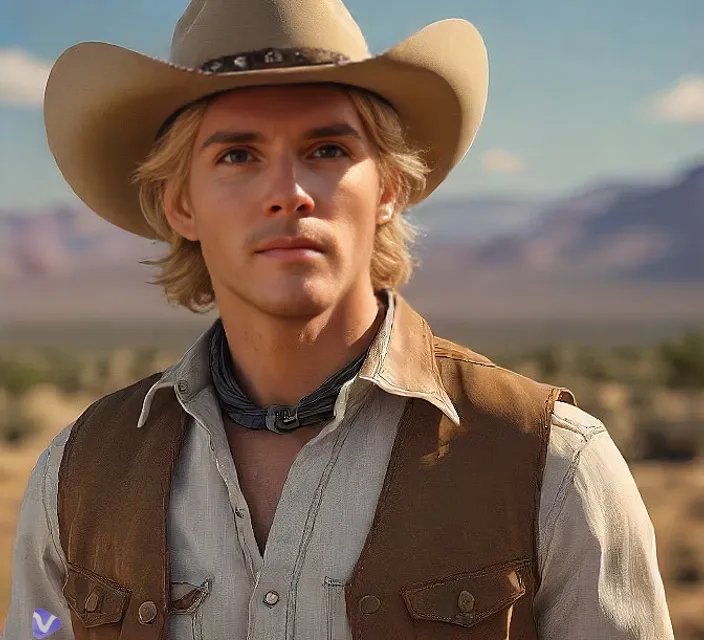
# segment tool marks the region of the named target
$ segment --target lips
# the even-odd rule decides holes
[[[271,251],[302,250],[308,250],[323,253],[325,248],[318,242],[308,238],[300,237],[282,237],[273,240],[265,244],[256,251],[256,253],[263,253]]]

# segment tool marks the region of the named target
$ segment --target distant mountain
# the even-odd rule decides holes
[[[52,275],[81,273],[91,269],[123,265],[154,255],[154,246],[149,241],[124,232],[106,222],[85,208],[58,207],[44,212],[0,212],[0,279],[31,278]]]
[[[660,186],[615,186],[600,188],[550,205],[529,228],[494,239],[465,253],[466,267],[486,269],[498,268],[537,273],[560,270],[583,277],[601,277],[667,281],[704,281],[704,164],[687,171],[676,184]]]
[[[540,214],[546,205],[542,200],[524,197],[489,197],[441,198],[430,198],[410,212],[409,217],[411,221],[420,231],[426,242],[444,244],[480,245],[498,236],[518,232],[529,226]]]

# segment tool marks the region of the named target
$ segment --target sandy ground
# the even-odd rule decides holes
[[[632,465],[632,469],[655,527],[660,563],[670,606],[677,640],[704,640],[704,499],[704,459],[691,463],[670,464],[654,463]],[[58,395],[53,388],[36,388],[28,401],[45,427],[19,449],[0,445],[0,629],[4,626],[5,613],[9,604],[10,562],[18,512],[26,482],[39,455],[53,435],[73,420],[90,401],[87,397],[64,398]]]

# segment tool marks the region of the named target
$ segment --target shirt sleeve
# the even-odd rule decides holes
[[[10,604],[3,637],[7,640],[33,640],[33,614],[36,609],[42,609],[57,617],[61,623],[60,629],[51,635],[52,640],[74,640],[69,608],[62,594],[65,573],[63,556],[59,549],[58,530],[50,525],[49,509],[56,511],[56,486],[52,491],[51,470],[56,471],[61,457],[61,449],[54,442],[40,456],[30,476],[21,505],[12,558]]]
[[[546,505],[547,516],[540,534],[542,582],[534,603],[539,639],[544,640],[593,640],[599,638],[614,640],[674,640],[673,631],[657,559],[655,534],[650,518],[626,461],[603,426],[592,433],[569,420],[565,426],[581,444],[569,448],[569,460],[565,461],[566,472],[550,505]]]

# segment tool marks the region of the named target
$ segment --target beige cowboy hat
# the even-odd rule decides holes
[[[430,168],[426,189],[412,198],[415,205],[434,191],[470,148],[484,114],[488,85],[488,59],[482,38],[473,24],[456,18],[433,23],[377,56],[370,55],[366,40],[341,0],[192,0],[177,24],[173,36],[170,61],[162,61],[122,47],[100,42],[81,43],[66,50],[55,62],[45,90],[44,114],[49,146],[66,181],[81,200],[101,217],[128,231],[151,239],[156,236],[143,217],[132,175],[139,163],[145,159],[164,124],[184,106],[218,92],[253,86],[307,83],[336,83],[361,88],[381,96],[394,107],[405,124],[410,141],[425,150],[424,157]]]

